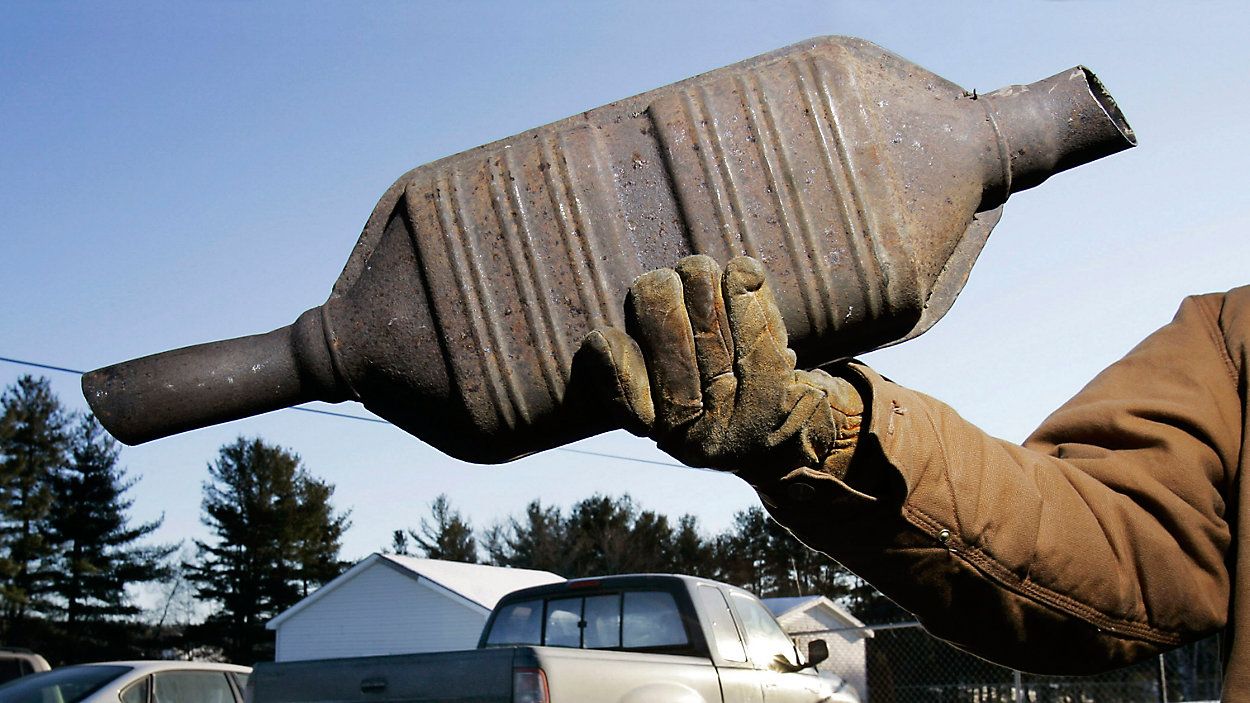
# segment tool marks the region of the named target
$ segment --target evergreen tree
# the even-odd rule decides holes
[[[648,548],[636,543],[632,534],[638,511],[628,495],[619,498],[597,495],[576,503],[571,510],[565,526],[573,556],[573,574],[577,576],[607,575],[634,572],[638,554]],[[655,525],[648,525],[650,537],[654,537]]]
[[[350,523],[347,514],[335,515],[332,502],[334,487],[301,471],[295,482],[295,503],[291,508],[294,520],[288,524],[287,535],[294,552],[289,565],[299,589],[301,599],[317,587],[333,579],[343,572],[345,565],[339,557],[342,537]]]
[[[679,519],[677,527],[672,536],[671,554],[672,571],[676,573],[709,578],[714,578],[718,575],[715,557],[714,543],[705,539],[699,530],[697,518],[687,513]]]
[[[196,541],[200,561],[186,565],[188,579],[197,585],[197,596],[220,606],[200,630],[204,639],[220,646],[230,660],[245,663],[272,658],[272,641],[264,629],[264,622],[293,605],[311,589],[341,572],[342,565],[338,558],[341,538],[349,524],[346,514],[336,514],[330,503],[334,487],[312,476],[293,452],[255,439],[241,438],[221,448],[217,460],[209,466],[211,480],[204,485],[203,520],[217,538],[213,543]]]
[[[719,579],[744,588],[762,597],[774,595],[769,581],[767,565],[770,549],[766,517],[763,510],[756,505],[746,510],[736,513],[733,525],[728,531],[718,536],[715,549],[720,570]]]
[[[61,471],[54,474],[51,481],[55,507],[48,519],[49,541],[58,545],[60,552],[49,590],[56,596],[56,609],[62,614],[69,644],[79,646],[92,643],[92,625],[99,627],[104,621],[139,614],[139,609],[130,603],[126,590],[128,585],[162,580],[169,575],[168,559],[178,546],[151,546],[137,544],[160,527],[162,519],[131,527],[127,513],[134,503],[124,496],[134,484],[118,464],[119,447],[91,414],[81,417],[72,434],[69,460]],[[70,659],[77,658],[71,650]]]
[[[410,544],[408,536],[405,530],[399,529],[392,531],[392,541],[388,548],[383,550],[384,553],[392,553],[397,555],[406,556],[410,555]]]
[[[546,570],[571,578],[588,576],[646,572],[676,572],[694,574],[710,574],[714,571],[711,546],[699,533],[694,516],[683,516],[675,530],[667,516],[639,508],[628,495],[617,497],[597,495],[575,503],[566,518],[557,507],[543,507],[540,501],[533,501],[527,507],[523,519],[512,518],[488,531],[485,543],[490,562],[497,565]]]
[[[729,529],[708,539],[699,532],[697,518],[689,514],[681,516],[674,527],[667,516],[640,509],[628,495],[617,497],[598,495],[577,502],[565,517],[559,508],[544,506],[537,499],[528,505],[522,518],[513,517],[487,531],[483,545],[491,565],[547,570],[571,578],[624,573],[653,572],[680,573],[716,579],[746,588],[762,597],[821,595],[842,603],[867,622],[883,622],[907,616],[876,590],[824,554],[808,548],[757,505],[737,513]]]
[[[476,540],[473,536],[472,529],[468,522],[463,520],[459,511],[452,508],[446,494],[439,494],[430,505],[432,523],[422,517],[419,531],[409,530],[408,535],[415,541],[423,556],[428,558],[467,563],[478,563],[479,559]]]
[[[649,510],[643,510],[635,513],[629,526],[625,542],[627,549],[623,559],[616,566],[616,573],[671,573],[676,571],[674,550],[675,544],[674,531],[670,524],[668,517]],[[626,499],[633,508],[632,500],[626,495]]]
[[[523,519],[510,517],[506,525],[496,525],[488,531],[485,545],[490,562],[495,565],[548,571],[567,577],[573,577],[572,556],[567,546],[568,538],[564,521],[560,509],[556,507],[544,507],[538,499],[527,505]]]
[[[46,379],[25,375],[0,396],[0,609],[0,640],[14,642],[23,629],[21,624],[30,613],[48,610],[52,559],[58,547],[49,540],[48,518],[53,506],[52,478],[65,461],[68,443],[67,430],[68,418]]]

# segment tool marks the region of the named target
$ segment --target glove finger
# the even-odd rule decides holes
[[[683,285],[685,304],[692,328],[696,359],[701,377],[701,384],[705,393],[713,380],[724,374],[732,373],[733,356],[730,331],[723,295],[721,269],[714,259],[704,254],[684,258],[674,267]]]
[[[729,323],[734,347],[734,368],[738,381],[737,397],[740,405],[745,403],[758,409],[776,407],[795,367],[795,357],[789,346],[784,323],[761,264],[753,258],[737,257],[726,266],[723,283]]]
[[[603,327],[592,331],[582,343],[583,353],[589,356],[608,390],[607,397],[612,413],[622,427],[636,434],[645,436],[653,427],[655,415],[651,397],[647,368],[644,357],[635,341],[621,330],[611,327]]]
[[[657,269],[638,277],[630,288],[630,320],[633,333],[647,361],[655,414],[654,434],[661,436],[698,418],[702,411],[701,387],[692,331],[685,304],[681,282],[674,269]]]

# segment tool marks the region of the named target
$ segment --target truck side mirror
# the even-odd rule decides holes
[[[828,659],[829,655],[828,645],[825,640],[821,639],[809,640],[806,662],[806,667],[814,667],[820,663]]]

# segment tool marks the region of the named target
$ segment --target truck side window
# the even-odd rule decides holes
[[[749,596],[733,592],[734,607],[741,619],[745,630],[750,657],[758,668],[769,668],[778,654],[792,664],[796,663],[795,647],[793,642],[763,605],[757,600]]]
[[[715,587],[701,584],[698,589],[699,594],[714,634],[716,648],[724,660],[732,662],[746,662],[747,658],[741,637],[733,621],[728,603],[720,590]]]
[[[660,591],[624,592],[622,636],[622,646],[627,649],[687,645],[688,641],[680,612],[672,594]]]
[[[577,648],[581,646],[582,597],[575,598],[555,599],[548,601],[544,643],[549,646]]]
[[[486,646],[525,645],[536,645],[541,643],[541,631],[543,612],[543,600],[529,600],[510,604],[501,609],[496,617],[486,642]]]
[[[583,647],[590,649],[606,649],[619,648],[621,644],[621,594],[586,597],[584,608],[584,619],[585,623]]]

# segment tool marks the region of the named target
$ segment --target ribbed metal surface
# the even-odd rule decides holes
[[[859,169],[851,145],[876,144],[880,138],[860,105],[863,101],[844,65],[830,59],[828,50],[803,52],[754,71],[731,75],[659,99],[649,107],[672,167],[682,211],[689,227],[694,249],[723,261],[743,253],[763,260],[777,279],[788,324],[797,336],[825,334],[836,328],[877,318],[883,311],[882,235],[870,226],[881,217],[865,218],[865,179],[879,177],[872,169]],[[901,263],[910,260],[909,250],[889,254]],[[876,205],[883,212],[896,207],[895,201]]]
[[[448,348],[453,378],[480,421],[516,431],[548,413],[562,401],[575,347],[590,329],[607,324],[622,325],[622,300],[630,281],[643,271],[644,254],[623,232],[626,223],[619,203],[629,195],[617,186],[624,176],[664,170],[671,200],[681,212],[689,251],[709,254],[722,261],[744,254],[762,259],[776,278],[788,324],[796,337],[819,336],[845,326],[869,322],[886,311],[882,259],[892,256],[893,270],[909,276],[910,251],[881,251],[886,236],[873,228],[892,215],[865,216],[867,194],[881,188],[879,170],[857,168],[855,146],[880,142],[844,61],[832,60],[830,46],[791,55],[754,70],[728,73],[658,98],[630,121],[642,124],[664,158],[659,164],[631,156],[614,174],[612,162],[623,160],[606,144],[620,123],[536,130],[531,137],[414,173],[404,189],[403,201],[425,279],[431,283],[429,300]],[[876,210],[889,211],[895,202],[880,202]]]
[[[597,129],[586,128],[564,131],[544,131],[526,142],[492,151],[424,173],[407,184],[403,198],[424,275],[431,285],[430,301],[448,346],[460,351],[450,359],[454,377],[462,391],[481,400],[503,426],[517,429],[557,404],[563,393],[576,346],[589,330],[602,325],[623,325],[621,298],[623,287],[642,271],[637,253],[622,234],[622,218],[607,155]]]

